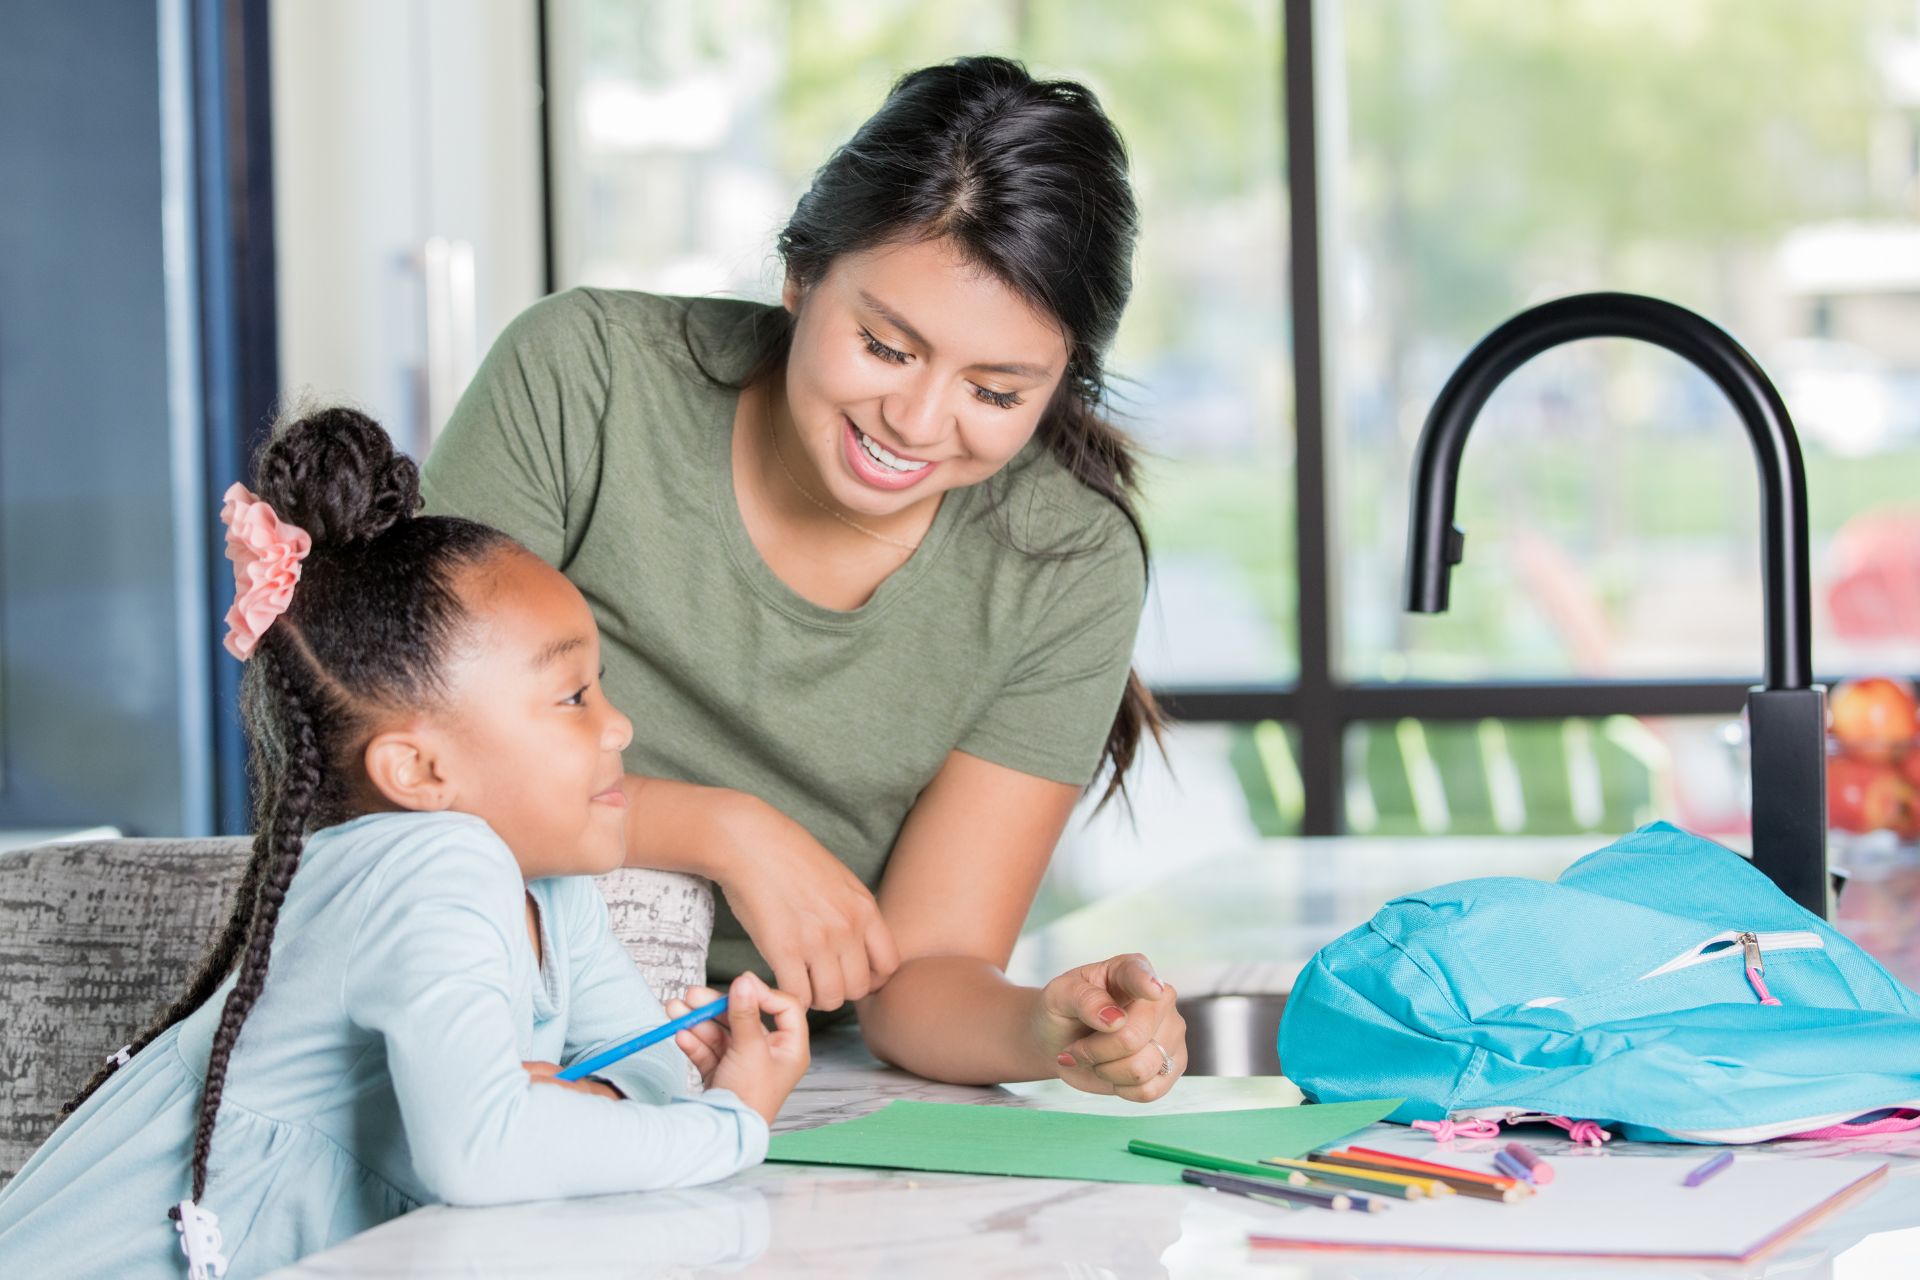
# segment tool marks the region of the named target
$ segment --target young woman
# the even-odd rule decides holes
[[[579,289],[541,302],[515,321],[490,353],[425,468],[428,506],[499,525],[563,571],[590,601],[606,641],[609,697],[660,730],[627,750],[630,861],[707,875],[724,893],[710,964],[720,979],[753,968],[822,1011],[856,1001],[864,1037],[877,1055],[931,1078],[980,1083],[1058,1076],[1083,1089],[1150,1101],[1185,1069],[1184,1023],[1144,956],[1119,956],[1074,968],[1038,990],[1012,985],[1002,971],[1075,800],[1105,771],[1110,795],[1158,716],[1128,664],[1143,602],[1146,562],[1127,443],[1101,415],[1104,359],[1128,296],[1136,218],[1122,143],[1090,92],[1071,82],[1035,82],[1018,63],[982,56],[912,72],[819,172],[778,241],[786,273],[781,306]]]

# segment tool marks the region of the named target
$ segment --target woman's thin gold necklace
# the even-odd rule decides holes
[[[785,462],[780,446],[772,410],[772,398],[769,394],[765,414],[769,437],[779,465],[797,491],[811,503],[842,523],[871,538],[911,553],[917,550],[919,544],[892,537],[855,522],[816,497],[801,483]]]

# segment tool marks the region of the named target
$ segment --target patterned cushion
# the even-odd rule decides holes
[[[251,840],[239,837],[195,840],[123,839],[45,845],[0,855],[0,1107],[0,1186],[5,1183],[53,1129],[58,1109],[111,1053],[129,1040],[179,992],[230,914],[232,896],[249,854]],[[623,870],[599,879],[610,908],[611,926],[663,1002],[702,982],[715,908],[707,880],[651,870]]]

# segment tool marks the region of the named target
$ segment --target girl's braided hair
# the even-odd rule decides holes
[[[64,1117],[85,1102],[123,1062],[205,1003],[233,976],[212,1045],[192,1152],[192,1200],[203,1196],[213,1132],[232,1053],[266,977],[276,925],[310,831],[338,823],[376,804],[359,759],[376,723],[387,713],[435,706],[444,698],[443,661],[465,632],[468,618],[456,586],[461,573],[516,543],[488,526],[453,517],[420,517],[419,471],[375,421],[349,408],[327,408],[284,419],[256,460],[254,489],[282,520],[306,530],[313,542],[287,610],[261,636],[242,677],[241,708],[249,739],[256,835],[231,918],[187,989],[61,1110]]]

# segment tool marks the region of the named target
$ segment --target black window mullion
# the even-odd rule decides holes
[[[1296,646],[1300,668],[1294,695],[1304,801],[1302,832],[1309,835],[1332,835],[1338,832],[1342,787],[1341,734],[1332,675],[1332,641],[1328,514],[1325,478],[1324,321],[1322,305],[1313,0],[1284,0],[1284,91],[1289,213],[1289,250],[1295,449],[1293,470],[1296,576]]]

